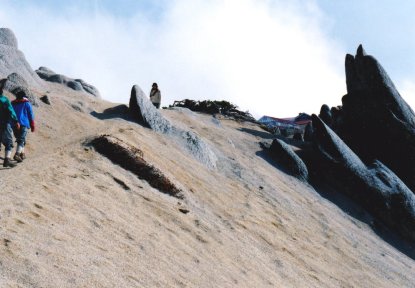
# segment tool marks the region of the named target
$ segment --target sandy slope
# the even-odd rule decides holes
[[[184,110],[164,110],[163,114],[177,125],[193,130],[212,145],[220,159],[217,170],[208,170],[167,137],[120,118],[101,120],[90,115],[92,111],[100,112],[114,105],[50,83],[49,88],[52,106],[42,105],[37,110],[38,132],[29,135],[28,160],[13,169],[0,169],[0,287],[413,287],[415,280],[414,261],[382,240],[364,223],[348,215],[335,205],[322,197],[310,187],[282,173],[261,153],[258,142],[270,136],[254,125],[221,119]],[[84,144],[90,138],[104,133],[113,135],[142,150],[146,160],[161,170],[184,191],[185,201],[162,194],[134,175],[117,166]],[[188,214],[180,213],[179,208],[191,210]],[[129,190],[119,184],[120,180],[128,186]]]

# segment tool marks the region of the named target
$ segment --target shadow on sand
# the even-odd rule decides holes
[[[91,112],[90,114],[96,118],[101,120],[116,119],[116,118],[123,119],[129,121],[134,121],[132,117],[129,114],[128,107],[122,104],[117,106],[106,109],[103,112],[99,113],[95,111]]]
[[[272,139],[276,138],[276,136],[268,132],[264,131],[259,131],[254,129],[244,128],[239,128],[238,130],[242,132],[244,132],[252,135],[256,137],[259,137],[265,139]]]

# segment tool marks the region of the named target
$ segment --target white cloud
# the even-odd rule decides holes
[[[414,81],[409,79],[405,79],[405,80],[400,81],[396,87],[398,90],[403,99],[412,107],[415,107],[415,83]]]
[[[92,13],[73,10],[67,13],[56,13],[31,6],[17,8],[9,1],[4,1],[0,15],[3,25],[10,27],[17,35],[21,48],[34,68],[45,66],[70,77],[81,78],[98,87],[104,98],[111,101],[127,103],[132,85],[137,83],[146,91],[150,89],[152,82],[158,82],[162,92],[162,105],[169,105],[175,100],[188,99],[225,99],[258,116],[265,114],[279,117],[294,116],[300,112],[318,112],[321,104],[338,105],[345,91],[344,68],[344,53],[324,35],[325,18],[313,1],[289,1],[252,0],[175,0],[167,5],[161,16],[155,21],[138,12],[132,17],[124,19],[112,15],[100,9]]]

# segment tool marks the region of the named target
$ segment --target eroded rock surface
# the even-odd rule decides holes
[[[308,170],[306,166],[299,156],[297,156],[290,146],[281,140],[277,139],[274,139],[269,149],[269,151],[272,157],[285,172],[295,177],[305,181],[308,179]]]
[[[9,91],[15,95],[20,94],[18,93],[23,92],[27,97],[32,104],[32,105],[37,106],[39,105],[38,101],[35,95],[31,92],[29,88],[29,84],[27,82],[22,76],[17,73],[13,73],[7,76],[7,81],[4,88],[5,90]]]
[[[18,42],[12,30],[8,28],[0,28],[0,77],[5,78],[11,75],[19,75],[19,79],[23,79],[25,83],[25,87],[32,86],[30,87],[41,88],[41,80],[38,76],[33,70],[30,65],[27,61],[24,55],[18,48]]]
[[[336,190],[346,194],[392,230],[397,232],[410,241],[415,241],[415,196],[407,186],[401,180],[396,174],[379,161],[375,160],[370,165],[366,165],[322,120],[313,114],[314,140],[314,151],[316,158],[313,164],[313,168],[322,182],[330,186]]]
[[[81,79],[75,79],[68,77],[64,75],[58,74],[46,67],[40,67],[36,72],[39,77],[46,81],[57,83],[64,85],[74,90],[78,91],[82,91],[92,95],[92,96],[100,98],[100,94],[97,88],[92,85],[87,83]]]
[[[129,105],[130,113],[135,120],[140,122],[149,128],[157,132],[166,133],[172,133],[172,126],[170,122],[162,116],[159,110],[155,108],[149,99],[138,85],[134,85],[132,88]]]
[[[354,151],[367,163],[373,162],[376,158],[386,165],[392,170],[415,192],[415,114],[411,108],[400,95],[393,83],[381,65],[373,56],[367,55],[360,45],[355,56],[346,55],[346,71],[347,93],[342,100],[343,104],[342,111],[343,122],[339,127],[340,136],[349,146]]]
[[[181,146],[195,158],[200,162],[209,168],[216,168],[217,157],[210,146],[199,136],[196,133],[173,126],[161,113],[159,109],[156,109],[147,96],[138,85],[134,85],[132,89],[129,105],[129,110],[130,114],[136,121],[153,130],[168,135],[176,140],[179,144]]]

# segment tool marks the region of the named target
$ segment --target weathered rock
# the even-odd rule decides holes
[[[38,101],[35,95],[30,91],[29,86],[29,85],[24,78],[17,73],[13,73],[7,76],[7,81],[4,87],[5,90],[9,91],[15,95],[19,94],[19,93],[23,92],[25,96],[29,99],[33,106],[38,106]]]
[[[374,57],[367,55],[360,45],[354,58],[351,54],[346,56],[346,70],[347,94],[343,98],[343,124],[338,127],[341,138],[368,164],[376,158],[389,167],[415,192],[415,114],[411,108],[400,95],[384,69]]]
[[[161,171],[152,165],[151,165],[144,160],[142,151],[127,144],[118,138],[108,135],[103,135],[92,140],[90,143],[97,151],[109,159],[114,163],[131,172],[138,176],[138,178],[142,179],[148,182],[153,188],[157,189],[161,192],[183,200],[183,195],[181,189],[177,188]]]
[[[302,133],[300,132],[295,132],[293,136],[293,139],[299,141],[304,141],[304,138]]]
[[[319,116],[321,120],[322,120],[329,126],[333,125],[332,124],[332,114],[330,109],[328,105],[324,104],[323,104],[320,110]]]
[[[133,85],[129,105],[129,111],[132,118],[145,126],[150,128],[155,131],[166,134],[174,138],[178,141],[180,146],[181,146],[195,158],[209,168],[215,168],[217,160],[218,160],[216,155],[207,143],[201,139],[198,135],[191,131],[187,131],[173,126],[168,120],[163,117],[159,109],[156,109],[149,99],[138,85]]]
[[[67,84],[68,87],[74,90],[78,91],[82,91],[83,89],[82,85],[79,82],[75,81],[68,81]]]
[[[13,47],[17,49],[18,48],[18,44],[17,39],[14,34],[12,30],[8,28],[0,28],[0,45],[5,45]]]
[[[391,229],[399,233],[404,237],[412,242],[415,242],[415,196],[403,182],[388,168],[379,161],[375,160],[368,166],[320,119],[313,114],[314,140],[315,154],[317,158],[313,165],[314,172],[318,171],[319,180],[332,187],[336,190],[346,194]]]
[[[176,128],[174,128],[174,135],[179,135],[181,142],[184,142],[186,150],[190,152],[192,156],[205,165],[210,168],[215,168],[217,160],[218,160],[216,155],[207,143],[200,137],[192,131],[187,131]]]
[[[332,119],[332,124],[331,128],[337,132],[338,134],[340,131],[340,127],[344,126],[344,124],[342,106],[335,106],[337,107],[332,107],[330,111],[331,111]]]
[[[132,88],[130,100],[129,105],[130,112],[133,118],[137,121],[157,132],[168,133],[172,131],[172,126],[170,122],[162,116],[159,110],[155,108],[149,99],[138,85],[134,85]]]
[[[301,158],[297,156],[290,146],[283,141],[278,139],[274,139],[269,150],[273,158],[278,164],[282,169],[282,170],[288,174],[305,181],[308,179],[308,170]]]
[[[312,141],[313,135],[313,129],[312,124],[311,122],[307,124],[305,128],[304,135],[304,141]]]
[[[75,81],[80,83],[81,84],[83,89],[87,92],[95,96],[96,97],[101,98],[100,93],[96,87],[86,82],[81,79],[75,79]]]
[[[50,75],[50,77],[46,80],[48,81],[61,84],[67,84],[69,80],[69,78],[63,75],[59,74],[52,74],[54,75]]]
[[[20,79],[24,79],[27,85],[24,85],[24,87],[32,87],[41,88],[42,86],[41,80],[36,73],[35,73],[26,60],[24,54],[18,50],[18,43],[13,31],[7,28],[0,28],[0,77],[5,78],[10,75],[14,74],[18,74]]]
[[[51,105],[49,98],[47,95],[45,95],[41,97],[40,100],[44,103],[48,105]]]
[[[83,91],[96,97],[100,99],[100,94],[98,90],[92,85],[87,83],[81,79],[75,79],[56,73],[50,69],[42,66],[36,71],[37,75],[42,79],[46,81],[57,83],[64,85],[74,90],[79,91]]]

